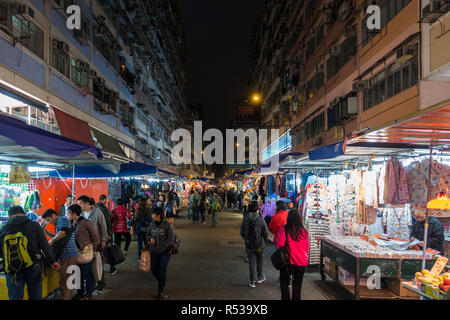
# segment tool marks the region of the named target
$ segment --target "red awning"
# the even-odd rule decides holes
[[[53,107],[53,108],[58,124],[62,136],[85,143],[90,145],[95,146],[95,145],[88,123],[72,116],[58,109]]]

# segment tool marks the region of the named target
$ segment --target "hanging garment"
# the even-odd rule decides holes
[[[404,207],[398,208],[385,208],[383,212],[383,224],[386,229],[388,237],[396,238],[404,240],[410,240],[410,229],[412,222],[411,210],[409,205],[405,205]]]

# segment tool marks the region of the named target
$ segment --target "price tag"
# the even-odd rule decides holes
[[[430,272],[433,274],[438,275],[440,275],[446,266],[448,261],[448,258],[444,257],[440,256],[442,257],[439,257],[435,264]]]

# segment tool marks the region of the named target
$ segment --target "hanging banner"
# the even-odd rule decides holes
[[[20,184],[29,183],[31,180],[31,176],[26,165],[14,165],[12,166],[11,167],[11,171],[9,175],[9,183],[12,184]]]
[[[317,160],[332,159],[345,154],[346,147],[347,143],[347,139],[345,139],[345,140],[338,143],[326,146],[321,147],[317,149],[310,151],[309,152],[309,160]]]

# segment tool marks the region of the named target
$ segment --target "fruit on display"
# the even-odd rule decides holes
[[[417,272],[415,276],[416,276],[416,281],[419,283],[426,285],[432,285],[437,287],[441,290],[445,292],[450,288],[450,273],[444,273],[443,275],[439,275],[431,273],[430,271],[425,269],[421,272]]]

